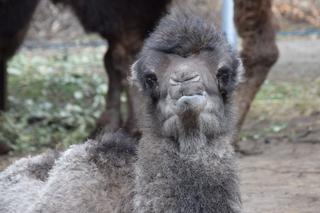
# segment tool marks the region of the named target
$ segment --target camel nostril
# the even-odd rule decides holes
[[[174,86],[177,85],[181,84],[180,83],[180,82],[172,78],[170,78],[169,83]]]
[[[185,81],[192,82],[196,82],[200,81],[200,76],[198,75],[196,75],[185,79],[184,81],[187,82]]]

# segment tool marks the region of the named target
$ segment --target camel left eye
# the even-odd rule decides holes
[[[217,78],[221,84],[226,85],[228,84],[231,72],[232,72],[230,68],[225,66],[224,66],[220,68],[219,69],[217,74]]]

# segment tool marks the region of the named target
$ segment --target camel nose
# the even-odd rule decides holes
[[[189,73],[183,72],[179,72],[181,73],[175,73],[171,76],[169,81],[170,83],[170,87],[169,92],[171,97],[175,99],[179,99],[183,96],[202,95],[204,91],[204,87],[200,74],[193,72],[194,73],[188,72]]]
[[[179,73],[171,76],[170,80],[170,84],[174,86],[177,85],[188,83],[199,82],[200,80],[200,75],[196,73],[190,73],[192,74],[186,73]]]

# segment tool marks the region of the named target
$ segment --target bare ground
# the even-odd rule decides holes
[[[301,117],[294,119],[290,122],[290,127],[286,131],[273,135],[269,135],[261,140],[255,141],[252,140],[243,142],[242,146],[253,152],[252,156],[240,156],[239,159],[243,199],[245,212],[250,213],[256,212],[263,213],[316,213],[320,212],[320,114],[318,113],[307,117]]]
[[[247,151],[254,155],[243,155],[239,156],[239,163],[244,207],[245,213],[316,213],[320,212],[320,113],[316,111],[306,116],[294,116],[288,122],[288,127],[284,130],[277,133],[272,133],[258,140],[252,139],[240,142],[243,150]],[[320,40],[294,40],[292,41],[280,41],[279,44],[281,55],[280,59],[270,75],[269,79],[275,81],[307,82],[314,83],[314,79],[319,79],[320,73]],[[265,128],[266,124],[257,122],[250,114],[243,129],[254,131]],[[320,94],[313,98],[319,98]],[[278,112],[275,110],[275,117]]]
[[[255,212],[274,213],[316,213],[320,211],[320,167],[319,163],[320,157],[319,144],[294,144],[282,141],[281,143],[270,149],[263,154],[258,156],[245,157],[240,159],[240,167],[242,186],[243,199],[245,212],[251,213]]]

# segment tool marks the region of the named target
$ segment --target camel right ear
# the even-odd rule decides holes
[[[157,100],[159,96],[157,77],[155,73],[153,71],[149,70],[144,66],[142,57],[141,59],[140,57],[131,67],[131,76],[130,80],[131,84],[135,85],[144,95],[146,95],[150,96],[153,100]]]
[[[139,81],[139,76],[138,72],[139,68],[138,68],[140,63],[141,63],[139,58],[138,60],[133,63],[131,67],[131,76],[129,77],[129,81],[132,85],[136,86],[139,90],[142,90],[143,89]]]

